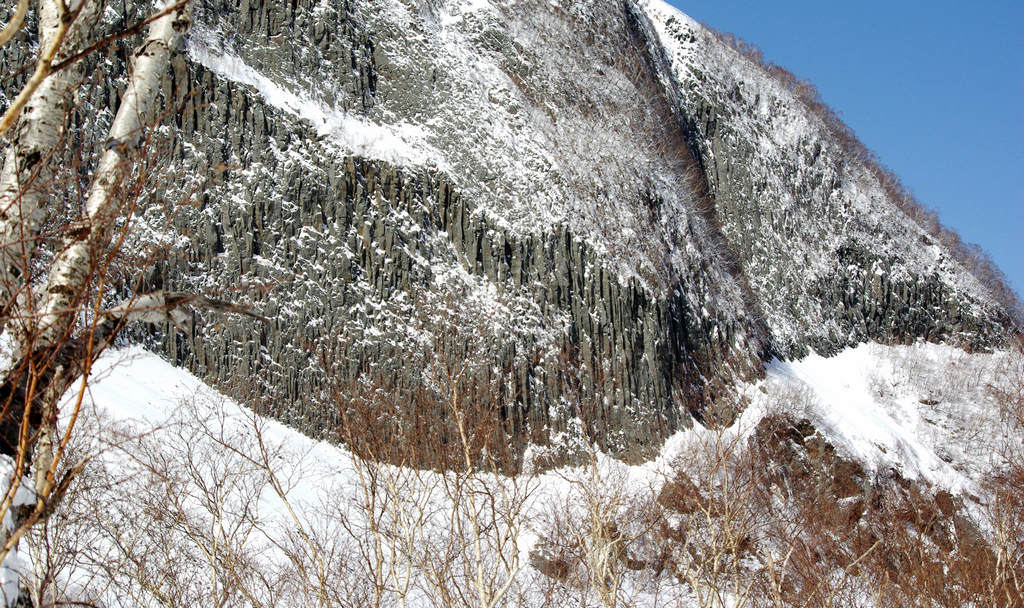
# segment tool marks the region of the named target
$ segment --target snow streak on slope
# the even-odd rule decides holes
[[[316,130],[319,136],[327,138],[347,152],[400,165],[428,165],[444,168],[441,154],[425,141],[426,133],[421,127],[402,122],[392,125],[381,125],[361,117],[330,108],[322,102],[307,95],[299,95],[248,65],[242,58],[226,49],[213,50],[223,44],[210,32],[197,28],[189,38],[188,49],[190,58],[225,79],[255,88],[267,103],[309,122]]]

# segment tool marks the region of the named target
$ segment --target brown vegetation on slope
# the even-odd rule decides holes
[[[602,606],[780,608],[945,606],[1007,607],[1024,601],[1024,472],[1018,446],[1008,445],[995,470],[978,478],[978,496],[955,496],[888,471],[873,473],[844,456],[806,419],[782,412],[800,409],[804,394],[795,391],[774,401],[778,407],[747,434],[723,430],[699,435],[651,487],[629,481],[625,467],[610,466],[586,435],[594,430],[584,422],[580,464],[539,474],[533,465],[514,477],[502,474],[493,458],[473,448],[493,432],[490,421],[467,416],[474,403],[446,401],[456,431],[448,448],[451,469],[443,475],[417,468],[382,465],[379,461],[408,462],[440,435],[428,431],[420,443],[405,443],[377,430],[389,420],[386,394],[361,394],[353,386],[337,403],[348,411],[339,433],[354,448],[336,472],[340,479],[316,478],[331,488],[311,503],[297,484],[306,447],[288,448],[257,416],[182,402],[175,418],[151,433],[113,432],[103,441],[86,440],[75,449],[116,451],[115,467],[93,459],[54,516],[30,534],[39,582],[51,585],[56,600],[99,605],[109,589],[139,605],[309,606]],[[1018,352],[992,379],[1005,423],[1024,432],[1024,353]],[[284,519],[268,518],[266,508],[273,502]],[[437,390],[459,386],[439,376]]]

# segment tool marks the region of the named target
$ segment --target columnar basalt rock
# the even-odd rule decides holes
[[[793,84],[777,79],[696,23],[666,7],[647,2],[648,28],[673,71],[687,120],[688,139],[698,151],[722,231],[758,298],[778,353],[800,357],[809,349],[828,354],[867,340],[899,342],[922,338],[980,348],[1000,342],[1014,323],[988,289],[968,273],[954,252],[944,250],[926,229],[907,216],[857,151],[799,96]]]
[[[168,208],[169,192],[158,192],[140,213],[133,248],[161,260],[145,272],[145,286],[230,294],[270,321],[196,319],[188,336],[171,331],[144,339],[215,384],[247,395],[261,409],[316,435],[330,436],[338,420],[330,390],[344,380],[371,373],[417,383],[415,357],[445,308],[463,309],[482,320],[486,356],[512,379],[508,428],[520,448],[570,429],[577,414],[571,399],[593,402],[601,420],[588,422],[603,446],[623,455],[645,454],[692,418],[725,423],[737,412],[727,390],[734,379],[755,377],[771,356],[833,351],[861,341],[949,340],[977,349],[1000,342],[1011,324],[981,287],[917,228],[769,75],[719,43],[695,24],[659,5],[607,0],[562,4],[521,0],[477,5],[377,0],[210,0],[197,5],[188,47],[166,74],[165,93],[178,111],[167,117],[158,162],[191,204]],[[117,61],[93,60],[105,76],[83,90],[81,99],[118,95]],[[123,23],[137,19],[145,4],[128,2],[103,17]],[[99,130],[104,116],[73,116],[83,134]],[[27,57],[14,52],[0,59],[0,68],[10,73]],[[586,395],[569,395],[566,377],[585,380]]]

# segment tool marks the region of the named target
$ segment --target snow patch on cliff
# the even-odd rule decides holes
[[[1024,439],[1007,437],[989,388],[1000,377],[999,369],[1008,362],[1006,353],[969,355],[950,346],[921,343],[910,346],[885,346],[868,342],[829,358],[814,354],[794,362],[774,361],[763,384],[765,402],[782,395],[793,397],[798,413],[808,417],[839,449],[875,473],[894,468],[907,478],[922,480],[956,494],[976,491],[971,480],[998,464],[999,446]]]
[[[385,125],[329,107],[309,93],[297,94],[249,65],[239,56],[226,49],[216,50],[224,45],[208,30],[196,28],[189,39],[187,47],[190,58],[224,79],[254,88],[269,104],[311,124],[319,136],[338,146],[344,151],[363,157],[382,160],[397,165],[445,167],[442,155],[426,141],[427,135],[423,128],[403,121]]]

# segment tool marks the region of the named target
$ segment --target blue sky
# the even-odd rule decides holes
[[[937,211],[943,223],[988,252],[1019,295],[1024,291],[1024,0],[996,0],[977,3],[902,0],[845,2],[797,0],[785,2],[740,2],[728,0],[668,0],[686,14],[714,28],[729,31],[762,48],[766,58],[815,83],[823,98],[926,206]]]

